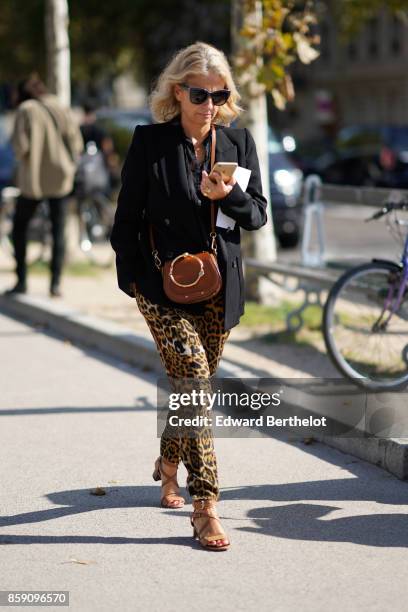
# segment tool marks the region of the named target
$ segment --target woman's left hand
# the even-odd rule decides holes
[[[216,200],[221,199],[228,195],[232,189],[236,182],[236,178],[232,177],[226,182],[222,179],[222,175],[218,172],[215,171],[211,173],[211,179],[207,172],[203,170],[202,175],[202,179],[200,187],[202,192],[205,196],[211,200]]]

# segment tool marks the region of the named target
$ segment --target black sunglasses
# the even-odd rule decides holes
[[[212,92],[210,92],[203,88],[191,87],[183,83],[181,86],[184,90],[189,90],[189,96],[190,102],[194,104],[199,105],[205,102],[210,95],[214,105],[220,106],[226,103],[229,98],[231,93],[230,90],[224,89]]]

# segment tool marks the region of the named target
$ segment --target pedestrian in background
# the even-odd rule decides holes
[[[101,184],[100,176],[104,173],[106,176],[106,185],[103,190],[107,198],[112,198],[112,190],[118,186],[120,181],[120,162],[119,157],[115,150],[113,139],[103,127],[98,123],[96,114],[97,104],[95,100],[89,99],[83,104],[83,116],[80,128],[84,143],[85,151],[81,159],[81,163],[85,166],[88,160],[94,162],[89,164],[90,171],[89,182],[92,188],[92,174],[96,183]],[[77,177],[78,182],[89,173],[83,172],[84,168],[80,168],[79,174]],[[93,146],[97,147],[95,152]],[[98,163],[95,162],[97,157]]]
[[[168,376],[173,382],[181,379],[208,380],[215,373],[230,329],[237,324],[244,311],[244,287],[240,243],[240,229],[255,230],[266,224],[266,200],[262,193],[260,171],[254,140],[248,130],[226,127],[240,114],[239,97],[225,54],[206,43],[196,43],[178,52],[160,76],[151,98],[151,110],[158,124],[137,126],[122,170],[122,182],[111,240],[116,256],[119,287],[130,296],[135,297],[140,311],[149,326]],[[191,517],[194,532],[207,550],[226,550],[230,543],[216,513],[216,502],[219,496],[217,465],[211,428],[205,426],[194,436],[172,435],[167,426],[161,437],[160,456],[156,461],[153,479],[162,481],[162,506],[179,509],[183,504],[176,478],[179,461],[183,462],[188,472],[187,487],[193,501],[194,511]],[[162,275],[156,266],[187,252],[208,251],[215,236],[217,245],[217,259],[222,278],[222,290],[208,300],[194,304],[181,304],[170,301],[164,292]],[[218,172],[209,178],[212,153],[215,149],[215,161],[234,162],[250,171],[249,183],[243,190],[234,177],[227,180]],[[212,204],[229,218],[228,227],[219,220],[213,234]],[[156,247],[152,251],[152,231]]]
[[[83,114],[82,120],[80,127],[85,146],[90,142],[94,142],[99,150],[108,154],[113,150],[113,141],[104,128],[97,124],[97,117],[96,113],[97,105],[98,104],[91,99],[87,99],[82,106]]]
[[[16,263],[17,285],[5,292],[8,294],[25,293],[27,289],[27,273],[26,258],[28,226],[39,204],[44,200],[48,202],[52,231],[52,256],[50,266],[51,275],[50,284],[50,295],[56,297],[61,295],[60,286],[65,250],[65,226],[67,206],[67,196],[71,193],[79,155],[83,149],[83,140],[78,126],[69,109],[62,106],[55,95],[50,94],[38,75],[32,75],[18,85],[18,105],[12,137],[12,143],[18,163],[16,184],[20,191],[14,215],[12,235]]]

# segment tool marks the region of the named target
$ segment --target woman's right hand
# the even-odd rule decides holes
[[[232,176],[226,183],[223,179],[222,174],[216,171],[212,172],[211,178],[206,171],[202,171],[201,191],[206,197],[211,200],[216,200],[221,199],[225,197],[229,194],[236,182],[236,179]]]

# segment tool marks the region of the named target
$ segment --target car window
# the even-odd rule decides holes
[[[284,152],[284,149],[282,143],[273,129],[269,126],[268,129],[268,151],[270,154],[274,154]]]
[[[336,143],[337,147],[340,149],[344,149],[359,148],[375,146],[381,146],[382,140],[381,130],[379,129],[367,127],[351,127],[340,130]]]
[[[387,131],[387,144],[393,148],[399,150],[408,151],[408,127],[402,126],[394,127],[390,127]]]
[[[120,110],[102,110],[97,112],[97,124],[104,128],[107,133],[113,140],[115,150],[122,163],[131,142],[132,135],[135,129],[136,125],[144,125],[152,123],[151,115],[147,112],[143,112]]]
[[[130,132],[133,132],[136,125],[146,125],[151,123],[151,118],[146,114],[134,112],[105,112],[101,111],[97,113],[97,118],[99,122],[120,128],[122,128]]]
[[[140,115],[120,115],[113,119],[117,126],[125,128],[133,131],[136,125],[146,125],[150,123],[147,117]]]

